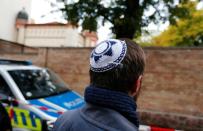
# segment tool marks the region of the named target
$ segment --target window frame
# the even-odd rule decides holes
[[[5,85],[6,83],[7,88],[6,86],[6,90],[8,87],[8,91],[4,91],[2,92],[4,95],[4,92],[6,96],[13,97],[14,98],[15,97],[8,82],[6,80],[3,74],[0,73],[0,78],[1,80],[1,77],[4,82]],[[0,86],[0,91],[2,89]]]

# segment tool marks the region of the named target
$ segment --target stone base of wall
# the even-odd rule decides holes
[[[159,126],[157,127],[170,128],[179,130],[190,131],[202,131],[203,129],[203,117],[198,117],[189,115],[173,113],[162,112],[154,111],[142,110],[138,110],[139,115],[140,119],[140,124],[144,125]]]

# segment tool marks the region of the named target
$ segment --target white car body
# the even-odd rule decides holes
[[[43,120],[47,121],[47,123],[51,125],[57,118],[60,114],[68,110],[69,110],[81,107],[84,103],[83,97],[71,90],[66,91],[62,93],[51,96],[43,97],[42,98],[26,99],[25,94],[23,94],[18,85],[14,79],[9,72],[12,71],[35,71],[35,70],[39,71],[46,70],[46,69],[32,65],[6,64],[0,64],[0,76],[5,80],[9,87],[11,92],[12,92],[14,98],[18,103],[18,108],[21,108],[33,113],[38,117]],[[28,92],[28,96],[32,93]],[[24,119],[24,123],[26,123],[25,121]],[[0,89],[1,91],[1,86]],[[17,122],[17,117],[16,120]]]

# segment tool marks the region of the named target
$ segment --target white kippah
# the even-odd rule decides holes
[[[91,54],[90,61],[90,69],[95,72],[104,72],[112,69],[119,65],[120,65],[126,54],[127,50],[127,46],[125,42],[126,41],[123,41],[115,39],[109,39],[107,40],[102,42],[98,44],[92,52]]]

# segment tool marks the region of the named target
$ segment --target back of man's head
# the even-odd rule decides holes
[[[125,92],[129,92],[133,87],[138,78],[143,74],[145,65],[145,56],[143,51],[141,47],[133,41],[129,39],[119,39],[121,40],[113,39],[109,39],[98,44],[92,52],[91,54],[90,63],[90,83],[91,85],[112,90]]]

